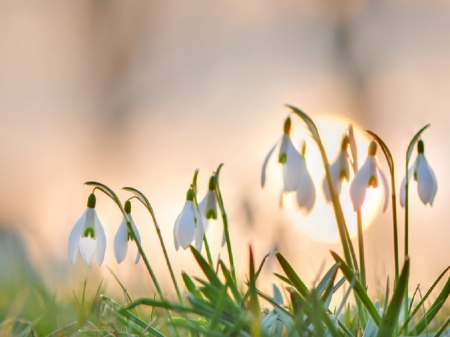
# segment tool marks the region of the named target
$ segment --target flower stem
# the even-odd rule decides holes
[[[134,188],[130,187],[124,187],[123,189],[132,193],[136,196],[133,196],[138,199],[144,206],[149,212],[152,218],[156,232],[158,236],[160,243],[170,275],[176,291],[179,302],[182,304],[184,303],[179,287],[174,274],[172,267],[165,245],[161,232],[160,228],[156,219],[156,216],[152,207],[149,201],[145,195],[141,192]]]
[[[227,247],[228,257],[229,255],[230,268],[232,276],[236,283],[236,275],[234,262],[233,255],[230,238],[228,225],[228,221],[223,201],[219,185],[219,176],[220,170],[223,165],[221,163],[216,171],[216,186],[215,191],[223,221],[224,231]]]
[[[127,227],[132,236],[133,240],[136,244],[139,252],[143,260],[151,278],[159,295],[161,300],[165,302],[165,298],[156,276],[150,264],[141,244],[138,240],[133,228],[131,225],[131,221],[122,204],[120,200],[114,192],[110,188],[103,184],[96,182],[90,182],[85,182],[86,185],[95,186],[95,188],[100,190],[111,198],[117,205],[121,211],[123,215],[126,220]],[[166,308],[165,310],[168,317],[170,326],[170,330],[178,337],[178,332],[173,329],[173,319],[170,311]]]
[[[360,277],[361,283],[365,289],[366,286],[366,275],[365,266],[364,245],[363,235],[362,220],[362,215],[360,210],[358,211],[357,212],[357,223],[358,237],[359,255]]]

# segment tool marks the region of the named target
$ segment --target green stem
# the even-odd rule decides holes
[[[358,238],[359,254],[360,276],[361,284],[362,284],[365,289],[366,287],[366,277],[365,264],[364,247],[363,232],[362,223],[362,219],[361,210],[357,211],[357,224]]]
[[[149,212],[152,218],[157,235],[159,239],[161,248],[162,248],[166,263],[169,270],[170,275],[176,291],[179,302],[183,305],[183,299],[175,276],[173,270],[166,248],[161,232],[160,228],[156,219],[155,213],[149,201],[145,195],[141,192],[134,188],[130,187],[124,187],[123,189],[130,192],[134,194],[136,198],[140,201]]]
[[[408,159],[406,162],[406,170],[405,197],[405,261],[409,254],[409,195],[408,190],[409,185],[408,168]],[[405,291],[404,308],[404,319],[406,320],[408,316],[409,307],[409,303],[408,299],[409,295],[409,280],[407,280]]]
[[[143,249],[141,243],[137,239],[137,237],[131,225],[131,221],[122,204],[117,196],[110,188],[103,184],[96,182],[86,182],[85,185],[95,186],[94,190],[98,189],[110,197],[117,205],[121,211],[126,221],[127,227],[132,236],[133,240],[136,244],[139,252],[144,262],[150,276],[156,288],[161,300],[165,301],[163,293],[156,276],[153,270]],[[169,320],[170,324],[170,328],[178,337],[178,332],[172,329],[173,319],[170,311],[166,308],[165,310]]]
[[[231,273],[234,280],[236,283],[236,275],[234,262],[233,255],[230,238],[228,225],[228,221],[223,201],[219,185],[219,176],[220,170],[223,165],[224,164],[220,164],[216,172],[216,186],[215,191],[219,206],[220,212],[221,212],[224,229],[224,232],[226,241]]]

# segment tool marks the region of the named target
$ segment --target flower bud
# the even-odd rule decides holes
[[[210,177],[209,184],[209,191],[213,191],[215,190],[216,182],[215,175],[213,175]]]
[[[419,154],[423,154],[424,152],[424,144],[422,140],[419,140],[417,145],[418,151]]]

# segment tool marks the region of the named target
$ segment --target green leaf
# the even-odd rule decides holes
[[[280,264],[286,275],[292,284],[296,289],[303,297],[307,297],[309,293],[309,290],[302,280],[300,278],[292,267],[282,254],[278,252],[276,256]]]
[[[128,319],[142,328],[147,330],[150,334],[160,337],[165,337],[165,335],[158,331],[147,323],[142,320],[138,317],[133,314],[108,297],[104,295],[100,295],[104,302],[108,304],[111,308],[119,313],[124,317]],[[128,305],[131,306],[132,304]],[[132,302],[135,303],[137,302]],[[134,305],[133,308],[135,307]]]
[[[360,299],[361,303],[366,309],[368,313],[373,320],[376,326],[379,326],[381,321],[380,315],[367,295],[366,291],[359,281],[355,281],[355,284],[353,289],[358,298]],[[331,251],[333,257],[337,263],[340,263],[339,267],[346,278],[348,282],[352,282],[355,278],[355,274],[342,259],[335,252]]]
[[[203,257],[194,247],[190,246],[191,252],[192,252],[200,267],[203,271],[205,275],[212,284],[218,287],[222,287],[220,286],[222,285],[215,272]]]
[[[408,335],[412,336],[412,332],[419,334],[425,329],[442,307],[444,303],[447,299],[450,293],[450,279],[449,277],[442,290],[427,312],[411,331]]]
[[[449,266],[441,273],[430,288],[425,295],[417,305],[413,311],[408,317],[401,328],[400,331],[401,332],[403,331],[409,322],[423,305],[437,285],[450,268],[450,266]]]
[[[243,301],[237,285],[232,277],[230,272],[222,260],[219,260],[219,264],[222,270],[222,272],[229,286],[234,298],[235,298],[236,303],[240,305]]]
[[[398,319],[403,302],[403,298],[405,294],[406,287],[408,283],[410,268],[410,261],[408,257],[405,260],[403,268],[398,281],[393,295],[388,307],[383,317],[379,326],[378,337],[388,337],[392,335],[397,325]]]
[[[190,277],[186,272],[182,271],[182,277],[186,287],[189,292],[196,297],[200,298],[201,299],[203,298],[199,290],[194,283]]]

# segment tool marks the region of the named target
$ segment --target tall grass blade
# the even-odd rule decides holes
[[[309,293],[309,290],[302,280],[300,278],[292,267],[282,254],[278,252],[276,256],[280,264],[286,275],[292,284],[295,288],[303,297],[307,297]]]
[[[404,263],[403,269],[400,276],[391,300],[388,307],[384,314],[379,326],[378,337],[391,337],[397,325],[398,319],[401,309],[403,302],[403,298],[405,294],[405,289],[408,283],[410,268],[410,261],[408,257]]]
[[[367,295],[366,291],[363,287],[359,281],[356,281],[353,289],[356,295],[360,299],[361,303],[365,308],[377,327],[380,325],[381,320],[380,315]],[[353,282],[352,281],[356,278],[354,273],[345,263],[335,252],[331,251],[332,256],[339,265],[339,267],[349,283]]]

